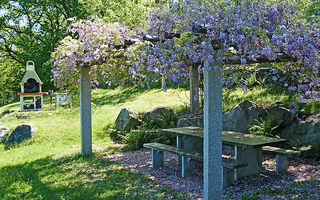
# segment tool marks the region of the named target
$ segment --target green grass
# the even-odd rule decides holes
[[[133,173],[116,164],[94,156],[85,159],[79,156],[70,155],[57,158],[45,157],[31,162],[27,162],[23,164],[11,165],[1,168],[0,180],[0,199],[156,199],[186,199],[182,194],[177,194],[165,187],[161,187],[143,175],[138,173]]]
[[[128,106],[140,113],[160,105],[166,106],[176,109],[184,109],[187,99],[185,90],[170,90],[166,93],[159,90],[146,90],[130,88],[118,88],[114,90],[93,90],[92,97],[93,146],[94,155],[88,158],[79,157],[80,147],[80,123],[79,108],[52,110],[47,96],[45,100],[46,105],[44,111],[34,112],[19,112],[19,102],[0,107],[0,124],[12,129],[22,123],[29,123],[35,125],[39,130],[32,139],[10,148],[0,145],[0,199],[118,199],[187,199],[183,194],[178,194],[165,187],[160,187],[157,183],[138,173],[134,173],[124,169],[120,165],[102,159],[103,155],[122,150],[115,147],[106,130],[113,125],[116,118],[122,107]]]
[[[147,90],[136,88],[117,88],[106,90],[98,89],[92,91],[93,154],[90,158],[83,158],[79,155],[80,149],[80,111],[78,107],[54,110],[54,105],[49,105],[49,96],[45,98],[45,111],[33,112],[19,112],[19,102],[5,105],[0,107],[0,125],[14,129],[18,124],[27,123],[35,125],[39,130],[32,139],[9,148],[0,143],[0,200],[15,199],[189,199],[183,194],[177,193],[166,187],[160,186],[154,181],[139,173],[130,172],[117,163],[104,160],[102,156],[123,150],[111,140],[107,130],[112,127],[122,107],[127,106],[140,113],[160,105],[169,107],[179,112],[188,110],[189,92],[183,89],[170,89],[166,92],[157,89]],[[224,92],[224,112],[245,99],[252,100],[261,105],[282,101],[287,102],[291,97],[280,89],[256,87],[246,93],[239,89],[235,89]]]
[[[247,99],[252,101],[261,106],[265,107],[278,102],[281,102],[285,104],[293,104],[292,99],[293,96],[298,94],[288,92],[288,89],[280,86],[277,84],[270,84],[268,85],[257,85],[253,87],[249,87],[246,93],[238,87],[231,89],[223,89],[223,111],[225,112],[229,110],[240,102]],[[319,102],[312,102],[308,104],[298,104],[300,111],[310,115],[315,113],[320,110],[320,106]]]

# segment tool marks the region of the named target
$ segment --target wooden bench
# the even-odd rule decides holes
[[[280,173],[287,170],[289,165],[288,159],[287,158],[291,156],[298,155],[301,153],[298,151],[291,150],[279,148],[277,147],[267,146],[263,146],[262,149],[263,151],[268,152],[275,153],[276,155],[276,172],[279,173]]]
[[[147,143],[143,145],[143,146],[152,150],[152,168],[157,168],[163,166],[164,166],[164,152],[168,152],[171,153],[176,154],[182,157],[182,177],[187,177],[192,175],[196,167],[196,165],[195,160],[202,161],[203,161],[203,155],[196,153],[187,152],[177,147],[159,143]],[[223,172],[223,186],[226,187],[230,185],[233,185],[236,178],[235,172],[235,168],[236,169],[247,166],[247,164],[240,163],[236,160],[224,158],[222,158]]]

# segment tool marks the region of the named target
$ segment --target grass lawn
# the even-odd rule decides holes
[[[54,105],[50,106],[48,97],[45,98],[45,111],[33,112],[19,112],[19,103],[13,103],[0,107],[0,125],[14,129],[18,124],[27,123],[35,125],[39,130],[32,139],[10,148],[0,144],[0,200],[13,199],[190,199],[185,194],[177,193],[170,189],[159,185],[141,173],[132,172],[125,169],[119,164],[102,159],[103,155],[121,151],[119,145],[114,144],[107,133],[108,128],[112,126],[122,107],[127,106],[140,113],[160,105],[170,107],[178,111],[187,110],[189,98],[188,91],[181,89],[170,89],[166,92],[157,89],[147,90],[132,88],[117,88],[113,90],[92,90],[93,148],[94,153],[91,157],[85,158],[80,157],[80,107],[68,108],[53,110]],[[278,99],[289,99],[287,94],[265,95],[263,99],[259,97],[269,93],[260,87],[245,94],[236,89],[230,93],[224,93],[225,103],[223,110],[227,110],[249,96],[261,104],[269,104]]]
[[[159,186],[156,182],[152,181],[142,174],[128,171],[118,164],[101,159],[102,155],[122,150],[114,145],[105,130],[113,125],[116,118],[122,107],[128,106],[138,112],[142,112],[153,108],[159,105],[167,106],[176,109],[183,109],[188,101],[184,90],[169,90],[165,92],[158,90],[150,90],[118,88],[114,90],[96,90],[92,92],[93,141],[94,155],[88,158],[83,158],[79,155],[80,149],[80,123],[79,108],[53,110],[49,108],[49,98],[45,99],[45,110],[38,112],[19,112],[19,102],[0,107],[0,125],[12,128],[21,123],[29,123],[35,125],[39,130],[32,139],[24,142],[12,148],[7,148],[1,143],[0,148],[0,199],[121,199],[185,199],[185,195],[174,193],[171,189]],[[7,110],[17,110],[11,113]]]

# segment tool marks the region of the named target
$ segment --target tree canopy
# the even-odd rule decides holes
[[[51,79],[51,63],[49,63],[50,55],[59,44],[65,36],[72,35],[67,30],[71,21],[85,19],[92,16],[102,19],[108,23],[115,22],[119,22],[132,28],[137,27],[144,26],[146,16],[150,7],[153,6],[149,1],[141,0],[137,3],[135,1],[115,0],[72,0],[68,1],[60,0],[2,0],[0,4],[0,57],[11,63],[16,63],[14,68],[24,71],[25,67],[25,63],[29,60],[33,60],[36,66],[36,70],[41,79],[44,83],[44,90],[54,89]],[[17,81],[14,83],[15,91],[19,90],[19,82],[23,74],[17,73],[14,78]],[[4,79],[9,74],[1,73],[0,79]],[[13,66],[2,63],[1,66]]]

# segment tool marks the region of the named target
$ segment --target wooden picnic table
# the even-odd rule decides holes
[[[248,166],[237,170],[234,177],[240,178],[240,177],[258,174],[262,171],[262,147],[267,145],[271,145],[287,141],[285,139],[268,137],[242,133],[230,131],[222,131],[222,143],[225,145],[233,146],[235,151],[235,159],[240,161],[242,163],[248,163]],[[162,132],[177,135],[177,147],[178,147],[191,152],[203,152],[203,128],[199,127],[181,127],[179,128],[161,129]]]

